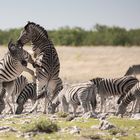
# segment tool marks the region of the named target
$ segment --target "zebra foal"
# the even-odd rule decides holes
[[[121,114],[122,118],[123,116],[126,111],[128,105],[133,101],[135,101],[135,104],[132,109],[134,112],[135,114],[136,112],[136,110],[139,105],[140,107],[140,82],[138,83],[130,90],[126,96],[122,101],[120,105],[119,104],[118,109],[116,115],[117,115]],[[139,106],[139,110],[140,112],[140,108]]]
[[[48,109],[48,113],[52,113],[51,114],[55,113],[55,110],[58,105],[61,104],[61,108],[62,107],[64,112],[68,112],[69,104],[71,104],[73,108],[73,112],[74,116],[76,115],[76,111],[78,106],[81,105],[83,107],[84,111],[84,113],[90,110],[90,104],[93,112],[94,112],[96,107],[96,95],[97,89],[95,85],[90,82],[86,82],[88,83],[83,83],[79,84],[69,85],[63,88],[55,99],[49,104]]]
[[[32,45],[32,49],[36,57],[34,67],[35,65],[36,72],[37,82],[37,95],[40,95],[43,91],[47,89],[47,93],[45,95],[45,102],[44,113],[46,113],[47,101],[48,95],[51,100],[55,93],[56,92],[54,92],[58,82],[62,82],[60,78],[59,79],[60,64],[58,55],[56,50],[51,40],[49,39],[47,31],[44,28],[37,24],[32,22],[28,22],[25,26],[17,42],[18,46],[23,46],[27,43],[31,41]],[[32,109],[31,112],[37,107],[38,104],[38,100],[35,105]]]
[[[91,80],[90,81],[94,83],[97,87],[98,91],[98,93],[101,99],[100,108],[100,112],[104,111],[103,110],[103,105],[105,106],[104,110],[106,113],[106,109],[105,102],[106,98],[112,96],[120,96],[118,100],[118,105],[124,97],[125,97],[128,92],[135,84],[139,82],[138,79],[132,76],[123,76],[125,77],[111,79],[103,78],[95,78]]]

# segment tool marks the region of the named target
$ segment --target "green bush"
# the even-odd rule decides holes
[[[58,117],[63,118],[65,118],[69,115],[67,113],[63,112],[59,112],[57,113]]]
[[[61,45],[70,46],[96,46],[100,45],[109,46],[109,45],[116,46],[120,45],[123,46],[130,46],[135,45],[139,46],[140,44],[140,29],[134,29],[126,30],[125,28],[115,27],[116,26],[111,27],[103,25],[96,24],[92,29],[88,30],[78,27],[71,28],[69,27],[65,27],[59,28],[56,30],[49,30],[48,33],[50,38],[51,38],[55,45],[58,45],[63,46]],[[10,39],[12,39],[15,41],[17,40],[19,36],[22,29],[20,27],[19,29],[15,28],[16,29],[4,30],[0,30],[0,45],[7,45]]]

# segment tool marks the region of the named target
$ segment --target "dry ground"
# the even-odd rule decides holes
[[[124,75],[129,66],[136,64],[140,64],[140,47],[56,47],[58,54],[60,58],[61,67],[60,76],[64,81],[71,82],[76,82],[85,81],[90,79],[94,77],[112,77],[110,78],[116,77],[120,77]],[[7,50],[7,47],[4,47],[0,46],[0,57],[1,59]],[[24,48],[30,52],[31,52],[31,47],[26,47]],[[28,76],[30,80],[30,78],[32,77]]]

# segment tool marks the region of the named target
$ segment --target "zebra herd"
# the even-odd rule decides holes
[[[89,80],[87,82],[69,85],[64,84],[59,76],[60,68],[60,64],[58,55],[56,50],[52,42],[49,38],[47,32],[44,28],[37,24],[32,22],[28,22],[15,44],[10,41],[8,45],[8,51],[0,62],[0,114],[5,108],[5,101],[10,108],[11,113],[21,114],[24,108],[25,103],[30,98],[32,102],[32,108],[30,111],[30,113],[37,109],[39,102],[39,98],[44,98],[44,113],[56,113],[56,108],[60,105],[63,112],[69,112],[69,106],[71,105],[73,109],[73,114],[76,115],[77,106],[81,106],[83,109],[83,113],[90,111],[95,112],[97,103],[97,94],[100,98],[100,112],[106,112],[106,100],[108,97],[115,96],[119,97],[117,104],[119,104],[115,114],[119,114],[123,115],[126,111],[127,106],[131,101],[135,101],[133,104],[132,109],[135,113],[137,108],[138,108],[140,112],[140,85],[139,80],[132,74],[138,74],[139,66],[134,66],[130,67],[124,76],[120,78],[114,78],[110,79],[97,77]],[[23,49],[24,44],[31,42],[32,48],[34,55],[34,60],[32,57],[27,51]],[[27,78],[20,74],[24,71],[29,72],[32,76],[32,82],[28,82]],[[26,64],[31,63],[34,69],[34,71],[28,68]],[[10,97],[12,97],[12,106],[9,100]],[[15,103],[16,102],[17,106],[15,109]]]

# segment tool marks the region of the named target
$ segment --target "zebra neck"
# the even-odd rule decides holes
[[[43,52],[48,48],[53,48],[54,46],[51,40],[47,38],[46,39],[42,38],[38,39],[34,40],[36,41],[32,41],[33,48],[32,48],[34,52],[38,53],[36,54]]]
[[[19,62],[19,60],[11,56],[9,52],[6,57],[2,60],[6,61],[4,62],[5,64],[10,62],[12,65],[13,66],[18,64]]]
[[[122,101],[122,105],[123,104],[126,106],[128,106],[128,103],[129,105],[131,101],[135,100],[135,97],[134,96],[131,92],[127,95],[126,96]]]

